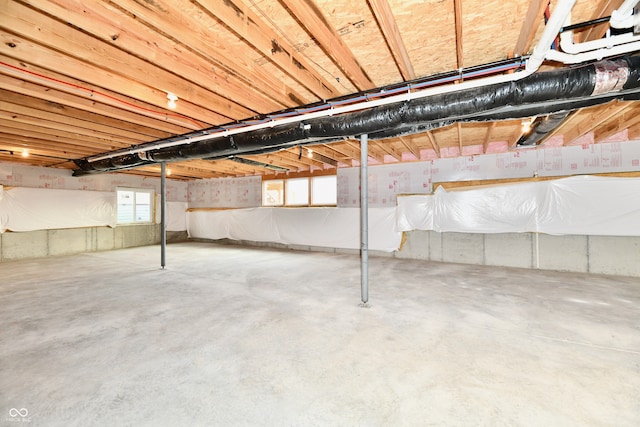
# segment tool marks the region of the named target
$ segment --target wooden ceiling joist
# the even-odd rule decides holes
[[[0,88],[86,111],[121,120],[142,125],[172,134],[180,134],[206,127],[207,123],[200,123],[195,120],[167,111],[163,111],[150,104],[144,103],[130,97],[93,86],[88,83],[29,64],[29,65],[0,54],[0,61],[9,66],[0,65]]]
[[[320,99],[330,99],[339,95],[338,91],[318,73],[314,69],[302,55],[296,52],[295,48],[273,30],[254,12],[240,0],[210,0],[206,1],[198,1],[199,5],[230,28],[248,43],[314,94]]]
[[[544,12],[550,0],[531,0],[517,41],[514,50],[514,54],[516,57],[524,55],[528,53],[531,47],[533,40],[540,25],[543,21]]]
[[[91,79],[91,84],[105,88],[116,93],[124,91],[130,96],[160,108],[166,108],[167,104],[166,93],[142,84],[134,82],[130,79],[110,72],[103,68],[99,68],[81,59],[69,57],[57,50],[47,48],[23,38],[8,33],[0,28],[0,53],[29,64],[29,58],[38,57],[39,64],[45,68],[68,75],[77,80]],[[193,104],[186,102],[182,102],[179,112],[209,125],[228,122],[230,118]],[[142,81],[144,73],[141,72],[139,77]],[[104,61],[108,61],[107,57]]]
[[[398,137],[398,139],[401,143],[416,159],[420,159],[420,149],[411,141],[408,138],[400,136],[402,137]]]
[[[38,2],[37,7],[44,12],[59,16],[64,16],[67,22],[81,28],[85,28],[95,37],[106,43],[117,47],[131,54],[140,55],[142,59],[153,63],[167,71],[186,78],[194,84],[212,91],[225,98],[241,105],[248,110],[268,112],[283,108],[284,104],[276,102],[264,95],[259,91],[246,91],[246,83],[213,67],[203,58],[157,32],[150,29],[139,21],[125,14],[106,3],[100,2],[82,2],[75,0],[65,0],[65,8],[52,2]],[[181,92],[178,86],[164,89],[187,99],[187,93]],[[148,49],[151,44],[154,49]],[[112,23],[119,23],[118,27]]]
[[[432,148],[435,152],[438,158],[441,158],[440,148],[432,132],[428,131],[427,130],[426,135],[426,136]]]
[[[640,124],[640,109],[636,103],[634,104],[627,105],[623,112],[616,115],[614,120],[608,122],[604,125],[594,130],[594,141],[598,143],[628,128],[630,128]]]
[[[201,87],[195,90],[194,83],[119,49],[105,44],[88,35],[78,32],[72,27],[45,16],[30,8],[9,0],[8,5],[4,12],[13,24],[7,30],[16,35],[27,38],[43,47],[59,53],[64,52],[65,58],[73,58],[91,67],[91,73],[82,75],[83,79],[92,78],[98,73],[105,74],[105,81],[117,74],[128,81],[126,86],[144,86],[156,92],[156,105],[167,105],[166,93],[171,92],[178,95],[183,104],[206,105],[202,110],[216,111],[231,119],[240,119],[252,116],[255,112],[206,89]],[[207,116],[203,113],[202,120]],[[21,47],[24,43],[14,49]]]
[[[256,66],[233,48],[218,38],[217,31],[211,29],[219,24],[214,20],[209,18],[206,22],[194,19],[202,17],[202,10],[189,2],[180,2],[180,4],[170,0],[156,0],[152,2],[140,2],[133,0],[111,0],[112,4],[133,15],[155,30],[167,35],[210,61],[214,67],[222,68],[228,76],[234,76],[241,79],[247,85],[245,90],[256,90],[261,91],[290,108],[313,100],[275,77],[264,69]]]
[[[14,92],[6,91],[0,88],[0,101],[0,109],[18,113],[32,111],[32,115],[41,117],[46,119],[47,117],[58,118],[58,121],[69,123],[75,123],[81,127],[86,127],[111,133],[144,141],[150,139],[159,139],[171,136],[171,134],[154,129],[116,119],[106,117],[93,113],[32,97],[27,96]],[[11,109],[9,105],[16,105],[22,107],[22,109]],[[8,108],[4,108],[5,102]]]
[[[460,69],[463,67],[463,38],[462,29],[462,0],[454,0],[454,10],[455,24],[456,46],[456,56],[457,68]]]
[[[280,0],[299,21],[303,26],[311,37],[315,39],[325,52],[344,73],[351,82],[360,90],[373,89],[375,85],[364,69],[359,63],[352,52],[339,35],[334,27],[324,15],[313,0]]]
[[[367,0],[382,32],[391,53],[402,76],[405,81],[415,79],[416,75],[400,32],[397,26],[395,18],[387,0]]]
[[[576,114],[571,116],[570,122],[561,130],[564,138],[564,145],[568,145],[577,139],[586,134],[593,131],[604,123],[622,114],[635,104],[631,102],[615,102],[609,105],[599,107],[582,109]]]
[[[488,145],[490,141],[493,130],[495,128],[496,122],[491,122],[489,126],[487,127],[485,136],[483,140],[483,153],[487,153]]]

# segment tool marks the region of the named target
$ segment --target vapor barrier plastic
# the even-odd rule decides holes
[[[26,231],[98,226],[115,226],[116,220],[116,196],[114,192],[81,191],[17,187],[4,190],[4,196],[0,202],[0,233],[7,230],[16,231]]]
[[[193,238],[242,240],[335,248],[360,249],[360,210],[356,208],[250,208],[213,211],[193,211],[187,213],[187,223],[189,235]],[[369,208],[369,249],[390,252],[398,250],[403,235],[395,230],[395,207],[391,208]]]
[[[489,233],[537,232],[560,235],[640,236],[640,178],[578,176],[559,180],[494,186],[462,191],[447,191],[440,187],[434,195],[399,197],[396,222],[398,231],[431,230],[442,232]]]
[[[11,231],[22,232],[39,230],[106,226],[115,227],[117,221],[115,192],[88,191],[18,187],[4,188],[0,187],[0,232]],[[187,202],[167,202],[167,231],[183,231],[187,230],[185,213],[187,209]],[[160,222],[158,201],[156,211],[156,222]]]

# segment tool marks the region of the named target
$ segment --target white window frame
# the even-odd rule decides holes
[[[263,207],[330,207],[337,206],[337,175],[318,175],[318,176],[287,178],[267,179],[262,181],[262,193],[261,198]],[[313,195],[313,181],[316,179],[325,179],[332,176],[336,183],[336,200],[332,203],[315,203]],[[292,203],[288,200],[287,191],[288,186],[287,183],[290,180],[300,180],[303,179],[307,180],[308,191],[306,203]],[[283,187],[282,204],[265,204],[266,199],[265,190],[267,183],[275,181],[281,182]]]
[[[291,206],[300,207],[309,206],[310,194],[310,179],[307,177],[300,178],[294,178],[286,179],[284,183],[284,188],[285,206]],[[290,201],[289,195],[290,191],[289,185],[293,182],[301,182],[304,181],[306,185],[306,200],[303,202],[294,202]]]
[[[149,224],[153,224],[155,219],[155,193],[154,189],[142,188],[120,187],[116,187],[116,205],[117,225],[130,225]],[[120,221],[120,212],[119,193],[122,192],[133,192],[133,221]],[[138,206],[142,206],[138,202],[137,204],[138,194],[149,194],[149,219],[142,220],[138,220],[136,212]]]
[[[284,179],[275,179],[273,180],[262,180],[262,186],[261,193],[262,205],[264,207],[283,207],[286,199],[285,190],[286,192],[286,184]],[[267,200],[266,188],[266,184],[270,182],[282,182],[283,189],[282,198],[282,203],[275,203],[269,204],[264,202]]]
[[[310,206],[337,206],[337,175],[324,175],[320,176],[311,177],[309,185]],[[328,179],[329,178],[333,178],[335,185],[335,200],[331,203],[318,203],[315,201],[313,187],[314,189],[314,180]]]

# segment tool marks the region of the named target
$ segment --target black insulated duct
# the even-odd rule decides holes
[[[640,57],[635,56],[613,61],[608,60],[578,67],[537,73],[516,81],[495,84],[375,107],[370,109],[331,117],[324,117],[236,134],[231,137],[222,136],[212,139],[161,148],[152,148],[145,152],[122,155],[95,161],[78,160],[75,175],[112,171],[162,162],[178,161],[198,158],[221,159],[239,155],[262,154],[281,150],[297,145],[309,145],[333,142],[366,134],[372,139],[382,139],[421,132],[459,122],[506,120],[559,113],[564,114],[576,109],[605,103],[614,100],[637,100],[640,96]],[[156,141],[152,144],[160,144],[205,134],[211,129],[179,137]],[[536,142],[525,141],[530,145]]]

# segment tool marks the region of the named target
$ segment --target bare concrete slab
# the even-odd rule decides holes
[[[347,254],[303,252],[202,243],[182,243],[168,246],[168,269],[160,271],[158,246],[31,260],[10,261],[0,264],[0,424],[29,420],[33,426],[171,426],[184,425],[207,426],[421,426],[428,425],[483,426],[506,425],[531,426],[640,425],[640,280],[633,278],[440,263],[370,257],[370,308],[360,308],[359,257]]]

